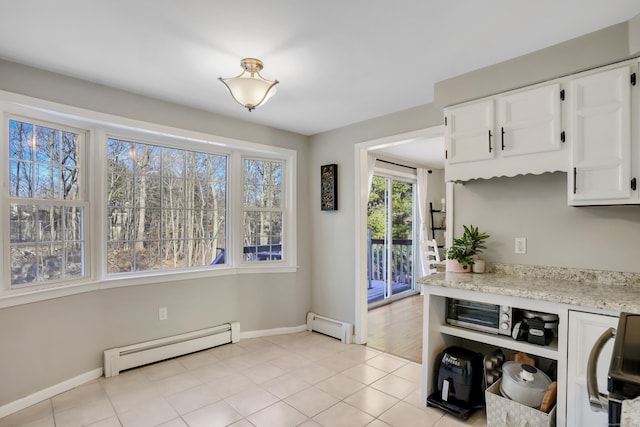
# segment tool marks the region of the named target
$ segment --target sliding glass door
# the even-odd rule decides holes
[[[414,293],[414,276],[413,272],[414,258],[413,242],[415,241],[414,234],[414,216],[415,182],[397,177],[380,175],[374,175],[368,206],[368,300],[369,304],[385,302],[402,294]]]

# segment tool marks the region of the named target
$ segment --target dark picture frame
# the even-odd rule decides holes
[[[334,211],[338,210],[338,165],[336,164],[321,165],[321,211]]]

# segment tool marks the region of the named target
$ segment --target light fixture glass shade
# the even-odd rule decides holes
[[[252,58],[246,58],[241,61],[241,66],[245,69],[240,75],[230,78],[218,78],[227,88],[235,100],[250,111],[267,102],[276,92],[275,84],[280,83],[276,80],[268,80],[262,77],[259,72],[263,67],[262,61]]]

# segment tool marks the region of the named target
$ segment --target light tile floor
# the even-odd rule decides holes
[[[363,346],[343,344],[337,340],[315,333],[299,333],[246,340],[128,371],[108,379],[102,378],[78,387],[0,420],[0,426],[41,427],[91,426],[96,427],[215,427],[219,426],[252,427],[324,426],[329,427],[389,426],[402,427],[421,426],[446,427],[487,425],[484,411],[478,411],[465,423],[436,409],[422,406],[420,396],[421,368],[419,364]]]

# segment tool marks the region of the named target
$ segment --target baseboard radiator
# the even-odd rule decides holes
[[[218,326],[146,342],[110,349],[104,351],[104,374],[106,378],[117,375],[122,371],[163,360],[187,354],[225,344],[239,342],[240,326],[238,322],[233,322]]]
[[[339,339],[344,343],[349,344],[352,342],[352,337],[353,325],[350,323],[343,322],[332,319],[309,312],[307,316],[307,331],[314,331]]]

